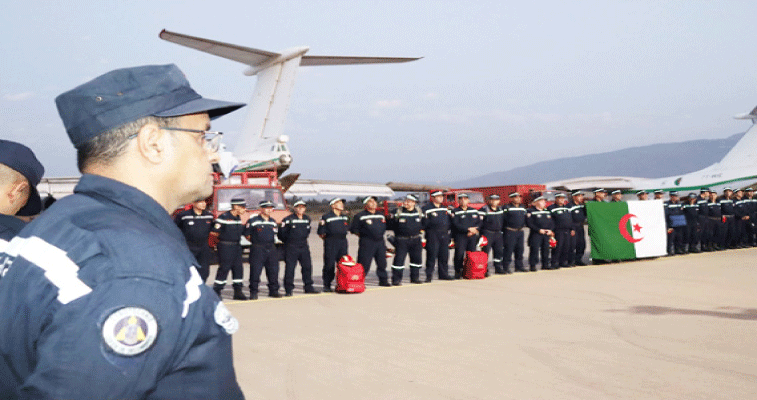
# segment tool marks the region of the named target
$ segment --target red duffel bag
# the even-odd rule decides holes
[[[486,277],[486,273],[488,261],[488,254],[480,251],[467,251],[465,255],[464,272],[464,279],[483,279]]]
[[[336,276],[336,292],[341,293],[361,293],[365,291],[365,286],[364,279],[365,279],[363,266],[360,264],[355,262],[351,256],[347,255],[342,257],[337,265]]]

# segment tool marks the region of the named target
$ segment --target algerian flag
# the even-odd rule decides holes
[[[601,260],[626,260],[639,258],[663,256],[667,254],[666,247],[667,236],[663,204],[662,200],[614,202],[609,203],[599,202],[587,202],[586,207],[591,245],[591,258]]]

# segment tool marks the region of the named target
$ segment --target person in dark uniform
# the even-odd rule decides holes
[[[395,256],[392,265],[392,285],[398,286],[402,283],[405,259],[409,254],[410,279],[413,284],[421,284],[420,273],[422,265],[422,242],[421,238],[422,228],[422,211],[416,206],[417,202],[417,198],[411,194],[406,195],[402,206],[397,209],[390,217],[387,223],[389,229],[394,231],[395,239]]]
[[[223,289],[230,270],[232,274],[232,285],[234,292],[233,300],[247,300],[246,295],[242,292],[243,282],[243,264],[241,240],[245,228],[241,216],[246,213],[246,202],[244,198],[234,198],[230,201],[232,209],[220,215],[216,220],[210,234],[209,244],[217,249],[219,264],[213,288],[220,298]]]
[[[481,224],[481,219],[478,210],[469,207],[469,198],[467,194],[461,193],[458,200],[460,205],[451,211],[452,217],[452,228],[453,238],[455,246],[454,261],[455,279],[459,279],[463,276],[464,269],[465,251],[475,251],[479,240],[479,228]]]
[[[723,194],[718,201],[721,206],[721,211],[724,218],[723,227],[723,234],[721,237],[721,247],[725,249],[730,248],[735,248],[735,241],[736,237],[735,232],[735,207],[733,199],[733,190],[729,187],[725,187]]]
[[[509,194],[510,204],[504,208],[504,230],[504,244],[503,269],[512,274],[513,269],[510,269],[510,263],[514,258],[514,270],[519,272],[526,272],[523,261],[524,245],[524,229],[526,222],[527,209],[521,204],[522,198],[519,192],[514,192]]]
[[[757,200],[754,196],[754,189],[749,187],[744,190],[744,199],[747,204],[747,212],[749,216],[749,220],[745,223],[746,235],[746,245],[752,247],[757,245],[757,242],[755,242],[755,235],[757,235],[757,229],[755,229],[754,221],[757,216]]]
[[[265,268],[267,278],[268,296],[274,298],[280,298],[278,278],[279,274],[279,256],[275,245],[278,229],[278,225],[272,216],[273,204],[267,200],[259,201],[259,213],[247,221],[243,234],[251,242],[249,259],[250,271],[250,299],[257,300],[258,296],[258,289],[262,272]]]
[[[530,231],[528,240],[529,246],[529,265],[531,271],[537,271],[537,265],[541,260],[541,269],[550,269],[550,238],[554,237],[554,224],[551,216],[551,212],[546,209],[546,200],[542,195],[533,200],[532,205],[527,211],[527,224]]]
[[[293,296],[295,270],[298,260],[301,266],[301,272],[304,288],[304,292],[308,294],[315,294],[320,292],[313,287],[311,254],[309,249],[308,240],[311,230],[311,220],[309,216],[305,214],[306,208],[306,202],[299,200],[293,204],[295,213],[291,214],[283,219],[278,234],[279,238],[284,244],[284,251],[285,267],[284,280],[285,296]]]
[[[42,210],[42,202],[36,187],[39,183],[44,173],[44,168],[30,149],[22,144],[6,140],[0,140],[0,252],[8,243],[26,224],[19,217],[27,217],[39,214]]]
[[[699,207],[699,249],[701,251],[705,251],[710,241],[711,232],[709,228],[710,224],[708,214],[709,210],[708,206],[709,200],[709,188],[700,188],[700,192],[696,202]]]
[[[698,198],[695,193],[689,193],[686,199],[686,203],[682,207],[686,219],[686,223],[684,233],[685,253],[699,253],[701,246],[701,231],[699,214],[700,206],[697,202]]]
[[[505,274],[509,272],[504,268],[503,264],[504,252],[504,239],[503,235],[504,221],[504,210],[499,206],[500,200],[500,196],[496,194],[491,194],[488,199],[488,204],[482,207],[479,211],[481,219],[481,235],[487,238],[488,244],[481,250],[488,254],[492,251],[492,263],[496,274]]]
[[[546,208],[551,214],[554,227],[553,231],[556,242],[556,246],[552,249],[551,260],[551,266],[549,269],[557,269],[569,267],[572,262],[570,259],[571,240],[575,235],[573,218],[567,204],[567,196],[563,193],[557,193],[555,196],[555,203]]]
[[[348,242],[346,237],[349,227],[348,217],[344,213],[344,200],[340,198],[334,198],[329,201],[331,211],[323,215],[319,223],[317,234],[324,240],[323,263],[322,275],[324,292],[332,292],[331,284],[335,278],[335,272],[336,264],[342,256],[347,255],[348,251]]]
[[[354,216],[349,231],[359,237],[359,244],[357,262],[362,265],[366,276],[368,275],[372,261],[376,261],[376,274],[379,280],[379,286],[391,286],[388,280],[386,256],[386,248],[384,236],[386,229],[386,217],[382,214],[377,212],[377,199],[371,195],[363,199],[365,209]]]
[[[640,190],[636,192],[637,200],[641,201],[645,201],[648,200],[648,194],[647,192],[643,190]]]
[[[709,203],[707,203],[708,214],[708,226],[709,234],[708,251],[713,251],[722,250],[724,227],[721,205],[718,201],[717,191],[711,190],[709,192]]]
[[[746,247],[746,225],[749,220],[749,206],[748,201],[744,197],[744,190],[739,188],[734,193],[734,216],[735,221],[734,236],[734,246],[737,248],[742,248]]]
[[[192,90],[182,72],[172,64],[129,68],[112,71],[55,98],[64,127],[77,150],[78,167],[83,174],[73,192],[28,224],[0,255],[0,305],[0,326],[0,397],[7,399],[244,399],[233,368],[231,336],[239,324],[209,287],[203,284],[196,269],[197,263],[169,213],[181,206],[212,195],[212,164],[218,160],[216,134],[210,130],[210,121],[243,105],[206,99]]]
[[[451,217],[450,210],[442,205],[443,197],[443,192],[440,190],[430,192],[430,202],[422,207],[423,217],[422,221],[426,242],[426,282],[431,282],[435,266],[438,270],[438,278],[441,280],[450,280],[454,279],[449,274],[449,249],[450,239]]]
[[[610,202],[621,202],[623,201],[622,196],[622,191],[620,190],[615,190],[611,192],[611,198]]]
[[[679,196],[677,191],[669,191],[669,200],[664,202],[666,220],[667,234],[667,251],[669,255],[684,254],[684,238],[686,227],[686,218],[681,204],[679,200]]]
[[[198,272],[203,282],[206,282],[209,275],[209,268],[212,256],[212,251],[209,245],[209,238],[210,232],[213,226],[213,216],[210,212],[206,210],[207,205],[205,200],[200,200],[193,203],[191,208],[177,214],[174,219],[175,223],[184,235],[188,246],[190,250],[197,260],[199,265]]]
[[[600,202],[604,202],[607,194],[606,190],[602,188],[599,188],[592,191],[594,196],[592,200],[590,201]]]
[[[572,237],[572,241],[571,250],[569,254],[569,259],[572,265],[585,266],[583,259],[586,247],[585,231],[584,224],[587,218],[584,198],[584,194],[580,191],[574,191],[572,194],[572,201],[568,205],[573,221],[573,229],[575,233]]]

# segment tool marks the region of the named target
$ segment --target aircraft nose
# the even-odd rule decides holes
[[[293,160],[292,156],[289,154],[284,154],[280,156],[279,160],[282,166],[283,165],[290,165]]]

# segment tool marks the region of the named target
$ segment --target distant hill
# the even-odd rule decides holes
[[[650,178],[657,178],[682,174],[698,170],[720,161],[745,133],[739,133],[723,139],[699,140],[634,147],[610,152],[558,159],[540,162],[506,171],[496,172],[465,180],[447,183],[452,187],[472,187],[517,184],[544,183],[558,180],[588,176],[624,176]]]

